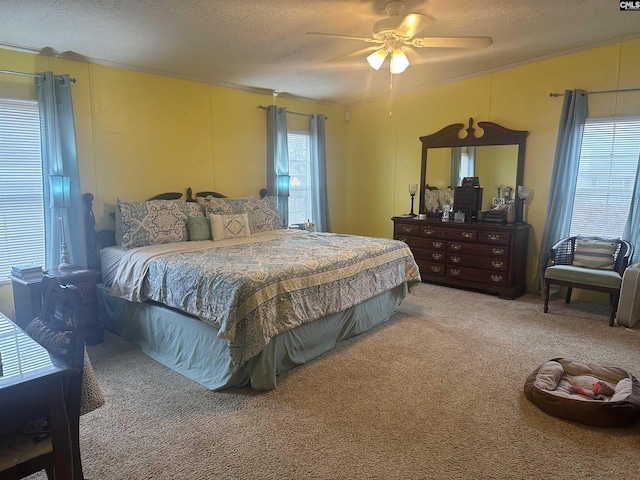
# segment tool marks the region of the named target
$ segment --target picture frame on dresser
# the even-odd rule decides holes
[[[427,169],[428,161],[437,162],[448,161],[447,149],[471,147],[490,147],[505,146],[506,158],[500,159],[500,172],[510,172],[499,181],[517,187],[523,184],[527,131],[513,130],[492,122],[479,122],[476,130],[470,117],[468,127],[461,123],[449,125],[433,134],[420,137],[422,147],[419,212],[427,218],[420,220],[397,216],[392,218],[394,225],[394,238],[408,243],[419,267],[422,281],[494,294],[506,299],[513,299],[526,293],[526,263],[530,226],[522,219],[522,200],[515,198],[516,218],[515,223],[507,223],[501,217],[486,219],[485,215],[465,215],[465,222],[444,222],[427,208],[427,190],[432,191],[433,185],[446,184],[450,179],[430,178],[428,172],[441,171],[448,178],[449,165],[439,164],[436,169]],[[493,200],[486,200],[487,210],[491,208]],[[482,186],[483,178],[479,176],[475,182]],[[493,178],[484,180],[494,184],[497,179]],[[484,171],[491,171],[490,165],[484,165]],[[454,212],[458,210],[454,203]]]

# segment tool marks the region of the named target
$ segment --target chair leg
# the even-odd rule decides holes
[[[544,313],[547,313],[548,311],[549,296],[550,290],[550,284],[549,282],[545,282],[545,292],[544,309]]]
[[[569,304],[570,302],[572,291],[572,287],[567,287],[567,292],[565,300],[565,303]]]
[[[610,296],[611,308],[611,312],[609,322],[609,326],[614,326],[617,309],[619,301],[619,296],[618,296],[611,294]]]
[[[79,417],[75,415],[75,418],[70,418],[70,432],[72,440],[73,469],[74,480],[82,480],[84,479],[81,460],[80,450],[79,427]]]

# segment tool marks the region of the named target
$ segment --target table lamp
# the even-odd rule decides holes
[[[61,234],[61,251],[60,262],[57,268],[60,270],[66,270],[75,267],[70,261],[70,255],[66,241],[64,221],[63,214],[63,210],[69,208],[70,190],[70,177],[65,175],[49,175],[51,194],[51,202],[50,207],[58,210],[58,217],[60,222]]]

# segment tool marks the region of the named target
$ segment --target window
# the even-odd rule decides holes
[[[584,234],[611,237],[621,237],[628,215],[632,197],[640,152],[640,117],[588,118],[585,125],[579,164],[570,235]]]
[[[12,266],[27,263],[36,263],[44,266],[45,258],[45,246],[43,188],[39,110],[37,101],[0,98],[0,282],[10,274]]]
[[[290,193],[288,205],[289,224],[305,223],[308,220],[312,220],[311,209],[312,202],[311,195],[312,188],[310,170],[310,136],[309,132],[303,131],[290,131],[288,133],[288,144],[290,187]]]

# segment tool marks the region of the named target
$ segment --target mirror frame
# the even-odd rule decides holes
[[[476,130],[473,126],[473,118],[469,118],[469,127],[465,129],[463,123],[451,124],[433,134],[419,137],[422,144],[422,154],[420,183],[421,187],[420,194],[420,204],[419,212],[424,213],[424,202],[426,179],[427,153],[429,148],[476,146],[518,145],[518,154],[514,195],[516,210],[516,222],[522,222],[522,200],[517,196],[518,186],[523,185],[526,142],[529,132],[522,130],[513,130],[492,122],[478,122],[477,126],[483,130],[476,135]],[[461,138],[461,133],[466,131],[466,135]]]

